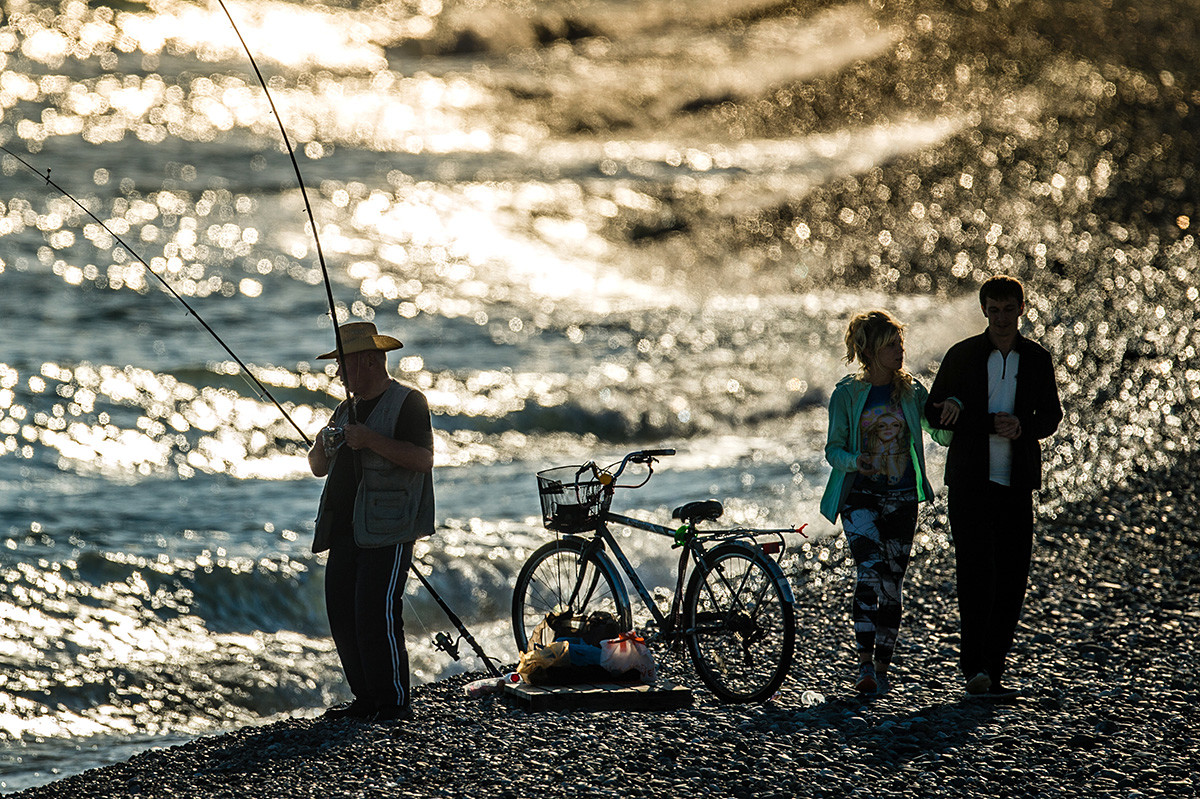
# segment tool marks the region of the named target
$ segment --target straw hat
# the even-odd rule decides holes
[[[379,334],[375,325],[369,322],[355,322],[342,325],[338,328],[341,338],[343,351],[345,355],[371,350],[388,351],[401,348],[403,344],[398,340],[390,336]],[[318,360],[336,359],[340,353],[336,350],[317,356]]]

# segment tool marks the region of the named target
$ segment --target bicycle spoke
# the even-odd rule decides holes
[[[568,608],[587,607],[592,603],[594,593],[599,583],[600,575],[596,569],[589,569],[589,564],[585,561],[579,568],[578,575],[567,604]],[[581,599],[579,595],[580,589],[584,583],[589,582],[588,575],[590,575],[590,584]]]
[[[629,606],[617,592],[619,580],[611,565],[599,555],[590,551],[582,541],[568,539],[546,545],[535,552],[521,570],[514,588],[513,609],[514,634],[519,648],[524,650],[533,631],[549,614],[567,611],[584,615],[597,611],[612,613],[623,624],[629,624]]]

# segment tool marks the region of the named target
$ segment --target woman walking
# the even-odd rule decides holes
[[[846,363],[858,362],[862,369],[838,382],[830,400],[826,458],[832,469],[821,503],[821,514],[835,523],[839,515],[857,568],[852,614],[859,665],[855,681],[856,690],[867,693],[884,690],[901,620],[901,590],[916,527],[918,503],[932,499],[933,493],[925,472],[923,425],[937,443],[948,444],[950,437],[946,431],[932,429],[924,418],[927,390],[903,368],[903,326],[885,310],[875,310],[854,316],[845,335]],[[957,417],[959,406],[951,399],[937,406],[949,424]]]

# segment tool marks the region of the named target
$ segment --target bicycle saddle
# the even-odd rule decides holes
[[[721,502],[715,499],[690,502],[672,511],[672,518],[682,520],[685,524],[703,521],[715,521],[723,515],[723,506]]]

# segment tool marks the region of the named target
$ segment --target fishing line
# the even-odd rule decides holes
[[[334,332],[336,349],[339,364],[345,364],[345,357],[331,281],[325,260],[312,207],[296,156],[285,127],[263,76],[252,53],[223,0],[217,0],[247,55],[250,63],[260,83],[278,126],[297,179],[312,232],[323,277]],[[351,422],[355,421],[355,407],[349,386],[343,379],[350,410]]]
[[[307,445],[311,446],[312,442],[307,435],[292,418],[280,403],[253,373],[245,363],[187,301],[126,242],[101,219],[72,194],[51,179],[49,167],[44,174],[21,156],[0,144],[0,150],[15,159],[29,170],[38,176],[72,202],[97,223],[122,247],[153,276],[224,349],[234,360],[259,393],[259,397],[269,399],[298,433]]]

